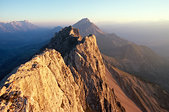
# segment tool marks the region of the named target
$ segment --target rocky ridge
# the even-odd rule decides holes
[[[106,112],[115,111],[124,112],[125,109],[117,99],[114,93],[113,89],[109,88],[105,81],[105,67],[103,62],[102,57],[96,43],[96,36],[92,35],[87,36],[82,39],[77,29],[70,26],[65,28],[57,34],[45,48],[47,48],[44,52],[36,56],[28,62],[20,66],[15,73],[11,75],[2,83],[0,95],[0,110],[3,111],[48,111],[52,112],[58,111],[77,112],[81,112],[85,111],[89,112],[102,111]]]
[[[90,35],[83,38],[80,35],[78,30],[70,26],[60,31],[62,32],[66,29],[69,32],[64,34],[60,33],[56,34],[56,38],[55,36],[48,45],[47,48],[54,48],[61,53],[65,61],[65,62],[70,69],[74,77],[76,83],[79,85],[80,89],[80,100],[83,106],[84,110],[93,111],[101,111],[99,110],[106,111],[110,111],[114,110],[125,111],[125,109],[121,106],[120,102],[117,102],[113,90],[108,87],[105,81],[105,67],[99,50],[96,42],[96,38],[94,35],[90,34]],[[115,104],[119,104],[118,106]],[[53,40],[56,39],[55,41]],[[74,44],[69,44],[72,43]],[[65,50],[62,49],[64,48]]]
[[[139,45],[121,38],[115,34],[110,34],[103,32],[93,23],[87,19],[82,19],[73,25],[74,27],[79,29],[80,34],[83,34],[83,36],[88,35],[89,33],[93,34],[97,37],[97,41],[99,49],[100,49],[101,53],[112,58],[113,61],[111,61],[112,65],[117,68],[128,73],[133,74],[146,80],[160,85],[162,87],[169,92],[169,76],[168,78],[169,70],[169,61],[161,57],[149,48],[145,46]]]

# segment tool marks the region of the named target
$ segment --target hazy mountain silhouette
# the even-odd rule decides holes
[[[51,32],[53,34],[54,34],[60,31],[63,27],[59,26],[55,27],[54,27]]]
[[[25,31],[34,30],[38,28],[39,27],[25,20],[23,21],[14,21],[7,23],[0,22],[0,32],[12,32],[21,31]]]
[[[85,18],[81,20],[73,25],[73,27],[78,28],[80,32],[80,33],[82,36],[86,36],[86,34],[94,34],[95,35],[99,33],[99,34],[103,34],[103,33],[96,25],[91,22],[90,21],[88,18]]]
[[[110,33],[115,32],[121,37],[128,40],[136,43],[140,45],[145,45],[149,47],[159,54],[160,56],[169,57],[169,31],[169,21],[160,20],[162,21],[157,21],[151,22],[153,21],[138,22],[120,23],[121,24],[116,23],[112,24],[114,23],[105,24],[107,23],[101,25],[101,24],[99,25],[102,30],[103,28],[103,31],[108,32]]]

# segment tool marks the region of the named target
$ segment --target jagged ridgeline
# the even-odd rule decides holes
[[[134,44],[136,43],[131,42],[120,37],[113,33],[114,34],[109,34],[103,31],[88,19],[84,18],[73,25],[73,27],[77,28],[82,36],[84,36],[90,34],[90,33],[95,35],[97,40],[98,46],[102,54],[106,55],[107,56],[112,58],[110,59],[109,57],[109,62],[111,59],[111,65],[112,65],[128,73],[133,74],[147,81],[152,82],[158,84],[165,89],[169,91],[169,76],[168,78],[169,70],[169,61],[161,57],[149,48],[145,46]]]
[[[1,82],[0,99],[0,111],[5,112],[10,112],[14,111],[19,112],[23,111],[34,112],[76,112],[101,112],[99,111],[108,112],[123,112],[126,110],[117,99],[113,89],[110,89],[108,85],[106,84],[105,79],[106,70],[99,50],[96,42],[96,38],[94,35],[90,35],[83,38],[80,35],[78,30],[70,26],[63,29],[52,38],[50,42],[46,47],[42,54],[37,55],[29,61],[18,68],[15,73],[11,75],[5,80]]]

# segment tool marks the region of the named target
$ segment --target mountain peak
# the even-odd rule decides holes
[[[8,23],[11,24],[16,24],[14,25],[23,24],[33,24],[31,23],[27,20],[22,20],[24,21],[12,21]]]
[[[63,34],[63,37],[67,36],[71,36],[70,35],[74,37],[81,37],[78,29],[74,28],[71,26],[67,27],[66,27],[59,32],[61,34]]]
[[[78,22],[73,25],[73,27],[80,24],[80,25],[91,24],[93,23],[87,18],[82,18],[82,19],[78,21]]]
[[[81,42],[82,38],[79,32],[79,30],[71,26],[68,27],[66,27],[62,29],[62,30],[55,34],[55,35],[47,46],[48,48],[57,49],[55,50],[60,51],[63,56],[65,54],[74,48],[77,44]]]
[[[80,22],[89,22],[91,21],[87,18],[84,18],[79,21]]]
[[[83,18],[80,20],[91,21],[87,18]]]
[[[78,29],[79,29],[81,35],[84,36],[91,34],[94,34],[95,35],[99,33],[99,34],[103,34],[103,32],[93,23],[87,18],[84,18],[82,19],[73,25],[73,27],[77,28]]]

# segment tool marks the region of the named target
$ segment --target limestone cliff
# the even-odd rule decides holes
[[[81,112],[85,111],[90,112],[99,112],[97,111],[109,112],[113,111],[124,112],[125,109],[117,99],[114,93],[113,88],[109,88],[105,81],[105,77],[106,71],[100,52],[97,46],[96,39],[94,35],[90,35],[82,39],[77,29],[75,29],[72,27],[66,27],[61,31],[57,34],[45,48],[48,48],[42,54],[37,55],[28,62],[20,66],[15,73],[11,75],[3,82],[1,82],[0,99],[0,111],[6,112],[7,111],[11,112],[13,111],[42,112],[77,112]]]

